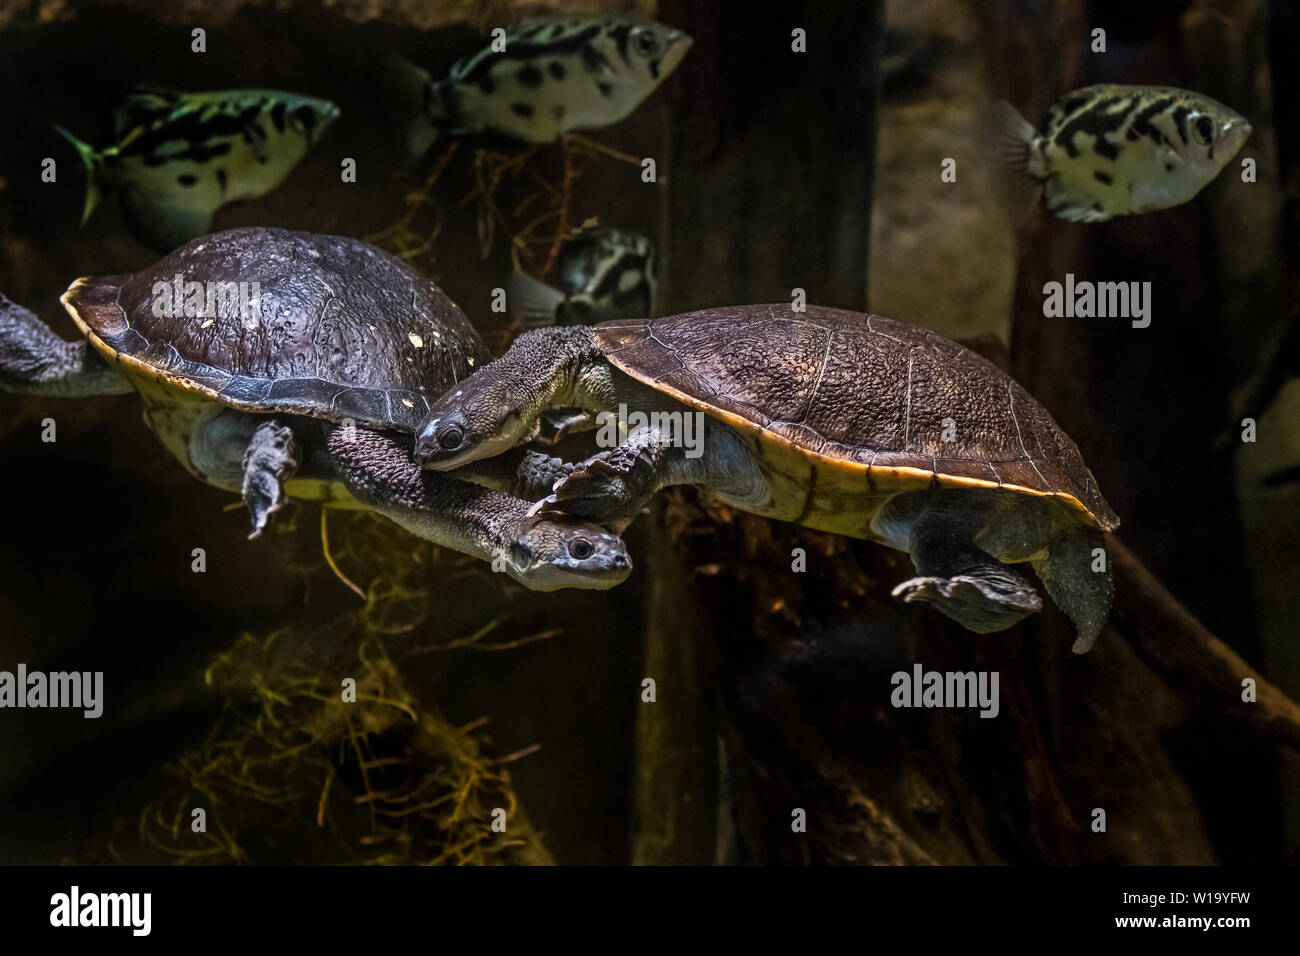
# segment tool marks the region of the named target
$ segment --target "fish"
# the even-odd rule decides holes
[[[656,287],[654,247],[647,237],[631,230],[611,228],[590,228],[563,242],[555,263],[556,286],[549,285],[519,270],[510,275],[506,285],[506,302],[519,323],[530,328],[552,325],[588,325],[619,318],[651,318]]]
[[[694,42],[683,30],[631,16],[609,15],[593,17],[541,17],[522,21],[504,30],[504,50],[488,46],[456,62],[446,77],[435,81],[428,72],[396,55],[388,57],[389,88],[411,116],[405,137],[410,154],[425,152],[440,135],[499,138],[529,144],[551,143],[570,131],[602,129],[626,118],[672,73]]]
[[[190,93],[142,87],[131,93],[112,111],[110,125],[112,145],[98,150],[60,126],[54,128],[75,147],[86,169],[87,183],[81,223],[88,220],[106,193],[115,191],[125,222],[137,237],[158,251],[167,251],[211,230],[213,215],[223,205],[262,196],[280,184],[307,154],[341,113],[329,100],[274,90],[236,90]]]
[[[1005,100],[995,104],[993,120],[1008,162],[1034,202],[1040,188],[1048,211],[1067,221],[1088,223],[1175,207],[1190,200],[1208,184],[1241,149],[1252,129],[1246,118],[1225,105],[1199,93],[1170,87],[1107,84],[1091,86],[1069,93],[1050,108],[1041,135]]]

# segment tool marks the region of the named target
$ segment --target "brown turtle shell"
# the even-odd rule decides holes
[[[77,279],[62,298],[66,309],[102,355],[131,372],[251,413],[291,413],[381,429],[413,431],[434,398],[490,359],[490,352],[464,314],[438,287],[398,259],[357,239],[268,228],[241,228],[208,235],[183,245],[150,267],[135,274]],[[211,311],[206,291],[218,283],[244,283],[250,298],[256,282],[258,310],[241,311],[237,296],[214,293]],[[176,301],[177,276],[181,283],[201,283],[203,308],[184,309],[186,294]]]
[[[965,347],[922,328],[878,316],[813,306],[799,313],[788,303],[712,309],[664,318],[606,322],[593,328],[597,344],[617,368],[646,384],[743,430],[760,432],[760,440],[784,442],[834,467],[860,468],[918,488],[929,485],[1003,488],[1033,495],[1058,496],[1080,512],[1083,521],[1109,531],[1120,524],[1076,446],[1040,404],[1002,370]]]

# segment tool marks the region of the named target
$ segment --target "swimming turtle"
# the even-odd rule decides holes
[[[448,477],[421,470],[411,459],[411,433],[434,397],[491,357],[462,311],[438,287],[392,256],[354,239],[266,228],[243,228],[196,238],[140,273],[76,279],[61,299],[86,340],[66,343],[29,312],[0,296],[0,389],[72,398],[137,391],[143,399],[145,422],[186,469],[210,485],[242,493],[256,537],[288,496],[318,500],[326,506],[373,509],[422,538],[488,560],[531,589],[610,588],[631,573],[627,552],[618,537],[575,517],[529,514],[531,502],[496,489],[505,488],[542,498],[564,466],[532,451]]]
[[[417,433],[416,460],[434,469],[456,468],[512,448],[547,406],[568,405],[618,415],[629,427],[623,440],[560,479],[542,512],[562,511],[605,522],[634,515],[655,491],[670,484],[697,484],[741,510],[877,542],[909,552],[918,574],[893,592],[907,602],[927,601],[975,633],[1002,630],[1042,606],[1036,590],[1007,564],[1029,561],[1056,603],[1077,625],[1076,652],[1091,648],[1107,618],[1113,590],[1102,537],[1119,523],[1074,443],[1039,404],[1003,371],[968,349],[924,329],[882,317],[813,306],[797,312],[788,303],[713,309],[669,317],[527,331],[500,357],[435,401]],[[695,436],[686,424],[704,426]]]

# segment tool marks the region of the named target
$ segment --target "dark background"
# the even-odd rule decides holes
[[[1300,395],[1285,387],[1261,416],[1260,441],[1232,456],[1212,447],[1300,302],[1296,17],[1288,2],[813,2],[667,0],[566,6],[636,10],[689,30],[697,43],[674,77],[627,121],[592,138],[659,165],[659,184],[642,184],[637,165],[592,161],[577,184],[570,220],[638,228],[660,240],[662,314],[726,303],[786,300],[797,286],[819,305],[872,310],[974,341],[1008,365],[1076,440],[1123,523],[1122,540],[1202,623],[1283,690],[1297,693],[1297,488],[1262,486],[1263,475],[1300,459]],[[406,680],[457,724],[489,715],[488,736],[502,754],[539,742],[542,750],[510,765],[515,789],[558,862],[1275,863],[1291,859],[1300,836],[1294,751],[1239,720],[1232,689],[1211,691],[1163,668],[1119,625],[1084,659],[1068,654],[1069,626],[1053,608],[1008,633],[976,638],[928,611],[894,605],[888,591],[911,573],[903,554],[726,512],[683,490],[671,493],[629,534],[638,571],[625,587],[604,594],[510,592],[499,641],[557,629],[562,635],[499,654],[460,652],[410,664]],[[142,426],[134,396],[68,403],[6,396],[0,420],[0,480],[10,505],[0,550],[0,668],[104,670],[109,704],[98,722],[57,711],[0,714],[0,863],[48,863],[71,857],[158,794],[161,765],[202,737],[221,703],[200,686],[204,665],[238,636],[347,614],[357,601],[321,564],[316,511],[298,506],[266,540],[245,542],[245,520],[229,496],[191,480]],[[183,88],[276,87],[331,98],[343,111],[323,142],[274,194],[217,213],[216,228],[262,224],[369,237],[392,223],[432,165],[399,170],[373,58],[398,49],[438,74],[532,4],[284,5],[194,2],[155,15],[145,3],[0,4],[0,288],[71,338],[57,298],[75,276],[137,270],[157,258],[129,236],[111,200],[78,229],[84,182],[75,154],[50,128],[59,123],[93,143],[114,99],[137,81]],[[1235,162],[1193,203],[1086,228],[1037,216],[1018,233],[1000,209],[972,132],[987,101],[1004,96],[1035,122],[1062,92],[1101,81],[1182,85],[1215,96],[1249,116],[1260,183],[1243,185]],[[504,241],[480,255],[467,147],[460,149],[433,190],[441,225],[432,253],[417,260],[495,343],[504,329],[487,304],[511,267]],[[1004,718],[890,709],[889,675],[920,660],[927,668],[1000,670]],[[1076,277],[1153,282],[1157,314],[1149,330],[1105,320],[1044,321],[1043,282]],[[435,582],[434,614],[472,627],[491,598]],[[558,181],[560,152],[551,147],[529,160],[540,177]],[[815,821],[802,839],[788,833],[794,805]],[[958,184],[939,183],[939,160],[958,157]],[[208,29],[208,53],[188,52],[192,25]],[[808,575],[788,572],[792,547],[809,551]],[[659,680],[659,704],[638,701],[644,675]],[[357,159],[359,183],[339,183],[340,158]],[[791,28],[808,30],[809,54],[790,53]],[[59,161],[56,185],[38,181],[44,156]],[[1109,833],[1088,830],[1095,806],[1108,808]],[[1088,52],[1093,27],[1107,29],[1108,53]],[[190,572],[191,548],[207,549],[208,573]],[[56,418],[58,443],[39,441],[43,418]]]

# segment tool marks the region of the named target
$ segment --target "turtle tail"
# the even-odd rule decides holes
[[[75,147],[86,170],[87,182],[81,224],[85,225],[102,197],[102,185],[106,180],[107,164],[103,155],[62,127],[56,125],[54,129]]]

